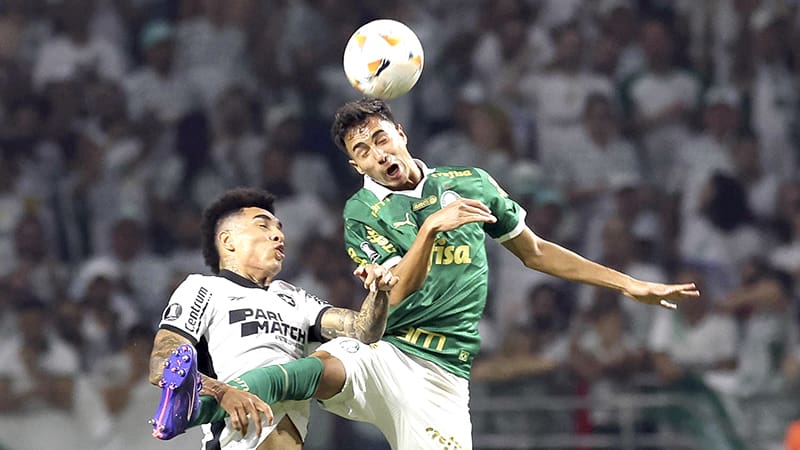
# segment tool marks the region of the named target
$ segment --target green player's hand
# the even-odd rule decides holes
[[[694,283],[682,284],[671,284],[671,285],[641,281],[637,281],[623,291],[624,295],[638,302],[651,305],[657,305],[669,309],[677,309],[677,302],[690,298],[699,298],[701,294]]]
[[[365,288],[374,292],[379,290],[388,291],[397,284],[399,277],[393,275],[390,270],[376,264],[370,264],[358,267],[354,270],[353,274],[361,279]]]
[[[477,200],[465,198],[459,198],[433,214],[426,219],[425,225],[430,226],[434,231],[441,232],[454,230],[463,225],[476,222],[490,223],[494,223],[498,220],[491,212],[488,206]]]

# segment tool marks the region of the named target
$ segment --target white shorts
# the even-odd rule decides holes
[[[316,351],[326,351],[343,362],[347,376],[342,392],[321,403],[323,409],[348,419],[371,423],[381,430],[394,450],[467,450],[472,448],[468,381],[449,372],[431,362],[405,354],[390,343],[383,341],[368,345],[351,338],[338,338],[321,345]]]
[[[251,450],[257,448],[277,426],[281,419],[286,415],[291,419],[300,434],[301,438],[305,440],[310,412],[309,401],[284,401],[270,405],[274,415],[273,425],[267,426],[266,419],[262,418],[262,432],[260,436],[256,435],[252,417],[248,426],[248,430],[245,436],[231,426],[230,417],[225,418],[225,427],[221,431],[216,439],[210,424],[202,425],[204,435],[201,448],[205,449],[207,443],[213,440],[218,440],[221,449],[230,450]]]

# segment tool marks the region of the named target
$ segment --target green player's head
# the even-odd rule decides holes
[[[370,98],[364,98],[344,104],[336,111],[331,129],[332,138],[338,147],[348,155],[350,164],[358,173],[367,175],[380,184],[392,190],[413,189],[421,178],[421,170],[413,160],[407,149],[408,138],[403,128],[395,119],[389,107],[384,101]]]

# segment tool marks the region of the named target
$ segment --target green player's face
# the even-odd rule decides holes
[[[351,158],[349,162],[359,174],[366,174],[380,184],[392,190],[400,190],[413,189],[421,179],[421,172],[419,168],[414,162],[407,148],[407,138],[401,126],[379,117],[371,117],[364,123],[349,130],[345,136],[344,142],[348,153]]]

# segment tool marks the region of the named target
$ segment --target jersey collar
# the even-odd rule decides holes
[[[251,280],[244,277],[234,272],[225,269],[219,271],[219,276],[224,278],[230,281],[243,287],[249,288],[268,289],[269,286],[261,286]]]
[[[395,193],[417,198],[421,198],[422,194],[422,190],[428,174],[433,173],[435,169],[428,168],[426,164],[421,160],[417,159],[412,159],[422,171],[422,178],[415,188],[411,190],[395,191],[383,186],[367,175],[364,175],[364,183],[363,188],[373,193],[379,200],[383,200],[389,195]]]

